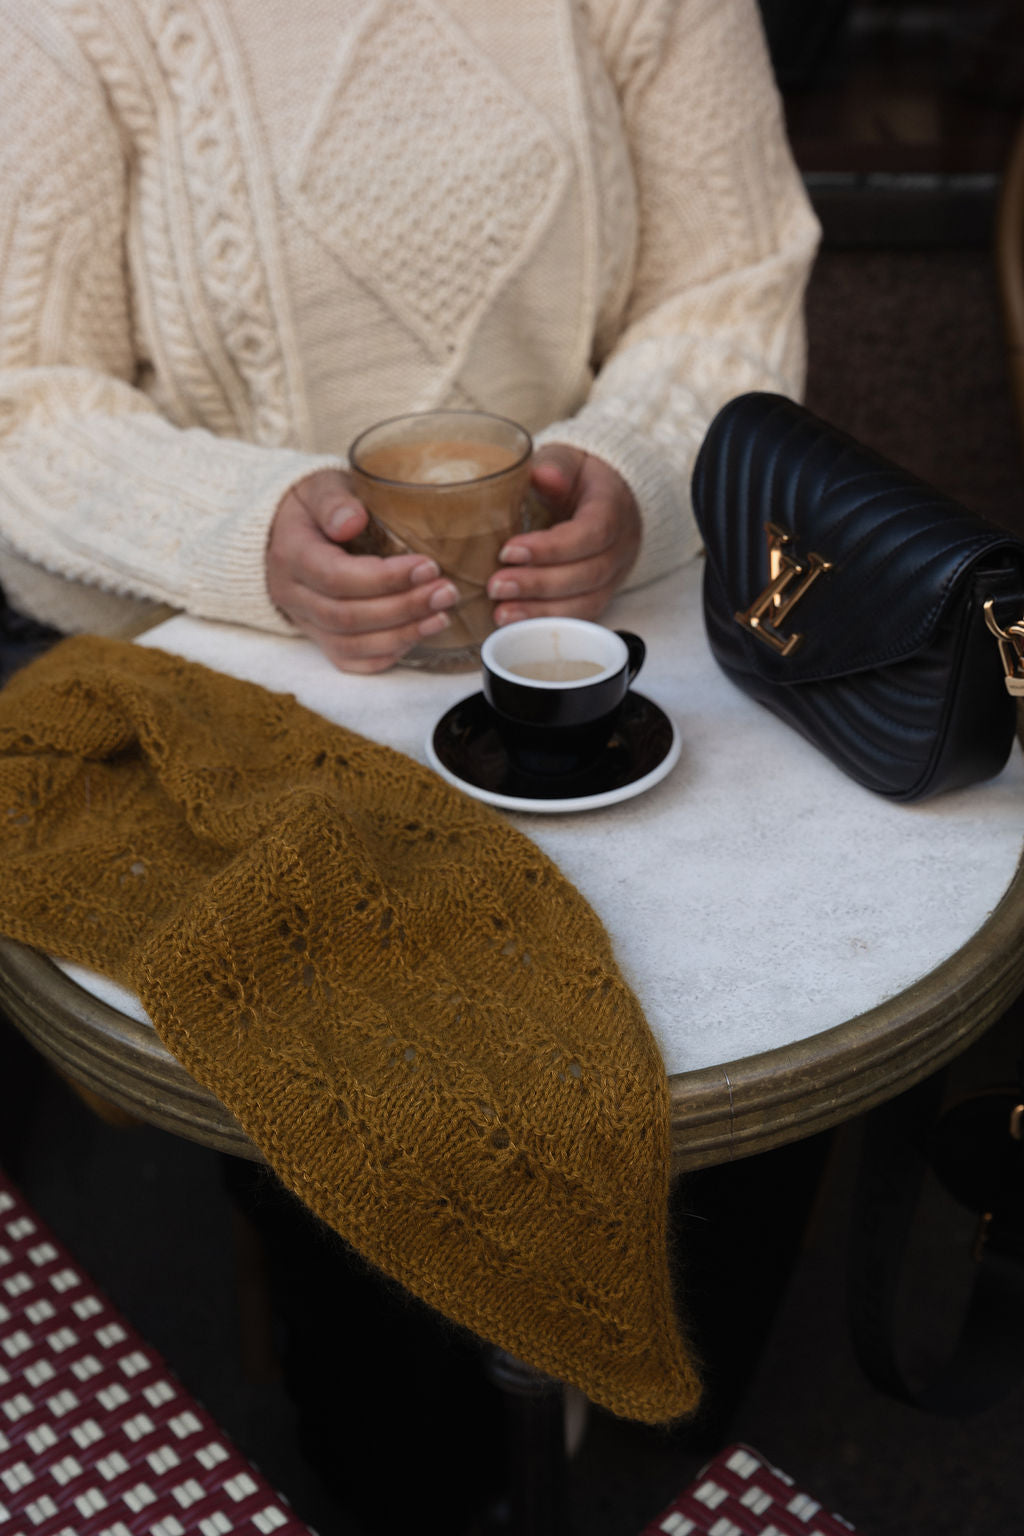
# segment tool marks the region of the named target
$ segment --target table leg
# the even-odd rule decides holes
[[[565,1530],[566,1496],[565,1404],[562,1383],[545,1376],[504,1351],[495,1349],[487,1355],[487,1376],[501,1392],[505,1410],[510,1515],[509,1536],[562,1536]]]

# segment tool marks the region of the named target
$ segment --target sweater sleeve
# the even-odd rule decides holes
[[[644,523],[643,545],[628,585],[639,586],[697,554],[700,543],[690,504],[690,482],[694,459],[710,419],[727,399],[751,389],[768,389],[798,398],[803,389],[805,365],[803,295],[820,233],[789,151],[779,100],[755,0],[638,0],[620,4],[604,44],[614,50],[613,65],[637,183],[640,235],[631,295],[618,339],[599,364],[590,396],[576,416],[545,428],[537,442],[567,442],[605,460],[621,474],[637,497]]]
[[[131,158],[102,91],[81,53],[45,12],[0,5],[5,74],[0,89],[0,579],[23,606],[63,628],[82,627],[82,586],[97,593],[96,611],[111,610],[109,594],[166,603],[198,615],[290,632],[265,590],[265,550],[272,518],[283,494],[306,474],[338,460],[220,437],[198,428],[172,426],[137,383],[146,368],[134,349],[127,251]]]

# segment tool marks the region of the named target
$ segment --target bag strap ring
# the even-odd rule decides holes
[[[988,598],[984,603],[983,608],[986,625],[997,641],[1004,670],[1006,690],[1015,697],[1024,696],[1024,618],[1004,629],[1000,626],[994,615],[994,599]]]

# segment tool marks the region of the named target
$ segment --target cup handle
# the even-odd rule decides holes
[[[628,660],[627,667],[629,684],[633,681],[643,665],[646,653],[645,642],[638,636],[631,632],[619,630],[614,632],[625,642],[628,652]]]

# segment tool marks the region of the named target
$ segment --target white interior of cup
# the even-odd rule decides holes
[[[494,674],[513,682],[543,689],[563,689],[584,687],[597,683],[626,665],[629,653],[624,641],[613,631],[601,625],[569,617],[551,617],[523,620],[493,632],[483,643],[481,657],[484,665]],[[525,678],[515,670],[518,666],[543,661],[589,661],[601,665],[601,672],[585,678],[560,681]]]

